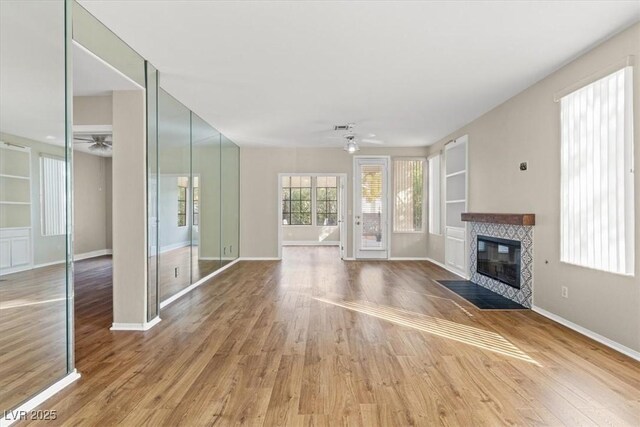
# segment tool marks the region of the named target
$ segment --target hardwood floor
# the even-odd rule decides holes
[[[222,266],[221,260],[206,260],[198,259],[198,246],[188,246],[168,251],[160,254],[158,271],[159,277],[160,301],[163,301],[179,292],[185,288],[210,274]],[[174,272],[177,266],[179,273],[177,278]],[[189,264],[191,264],[191,272],[189,269]]]
[[[0,278],[0,410],[14,407],[65,375],[67,370],[66,299],[66,279],[64,263],[5,275]],[[41,323],[36,319],[45,319]]]
[[[285,247],[283,261],[240,262],[161,311],[162,322],[148,332],[109,332],[110,316],[108,285],[85,282],[76,288],[76,360],[81,379],[39,407],[58,411],[57,425],[195,426],[206,425],[360,425],[364,426],[445,425],[640,425],[640,363],[529,311],[480,311],[433,281],[455,276],[429,262],[341,262],[334,247]]]

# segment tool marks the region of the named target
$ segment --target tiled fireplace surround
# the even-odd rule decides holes
[[[510,299],[526,307],[531,308],[532,304],[533,278],[533,226],[478,222],[471,222],[470,257],[470,280],[474,283],[478,284]],[[517,289],[491,278],[478,273],[477,270],[477,235],[513,240],[521,242],[521,288]]]

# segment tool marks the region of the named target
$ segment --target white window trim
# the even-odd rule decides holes
[[[443,179],[442,161],[443,157],[442,152],[440,151],[427,157],[427,198],[428,203],[427,216],[427,232],[432,235],[441,236],[444,234],[442,221],[443,217],[442,213],[443,199],[442,185]],[[431,181],[430,179],[431,173],[429,165],[429,161],[434,158],[439,158],[438,167],[439,167],[438,186],[438,204],[437,208],[438,214],[438,230],[434,231],[431,230],[431,225],[430,218],[433,207],[430,201],[432,200],[431,193]]]

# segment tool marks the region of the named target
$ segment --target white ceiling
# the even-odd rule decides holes
[[[80,45],[74,42],[73,45],[73,96],[100,96],[111,95],[112,91],[131,90],[139,90],[144,89],[110,65]]]
[[[512,2],[497,1],[433,2],[293,2],[125,1],[81,0],[81,4],[160,70],[162,86],[239,145],[308,146],[342,145],[342,140],[327,138],[333,125],[353,121],[359,125],[356,130],[364,135],[373,134],[390,146],[413,146],[431,144],[536,82],[591,47],[640,19],[640,1]]]

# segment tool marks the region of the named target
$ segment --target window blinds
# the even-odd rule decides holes
[[[634,207],[632,101],[632,67],[627,67],[569,94],[561,99],[561,261],[614,273],[634,274]]]
[[[65,225],[66,225],[65,208],[66,204],[65,177],[65,163],[64,159],[45,156],[41,156],[41,229],[42,236],[53,236],[66,234]]]
[[[402,159],[394,161],[394,219],[393,223],[395,232],[423,232],[423,160],[419,159]]]

